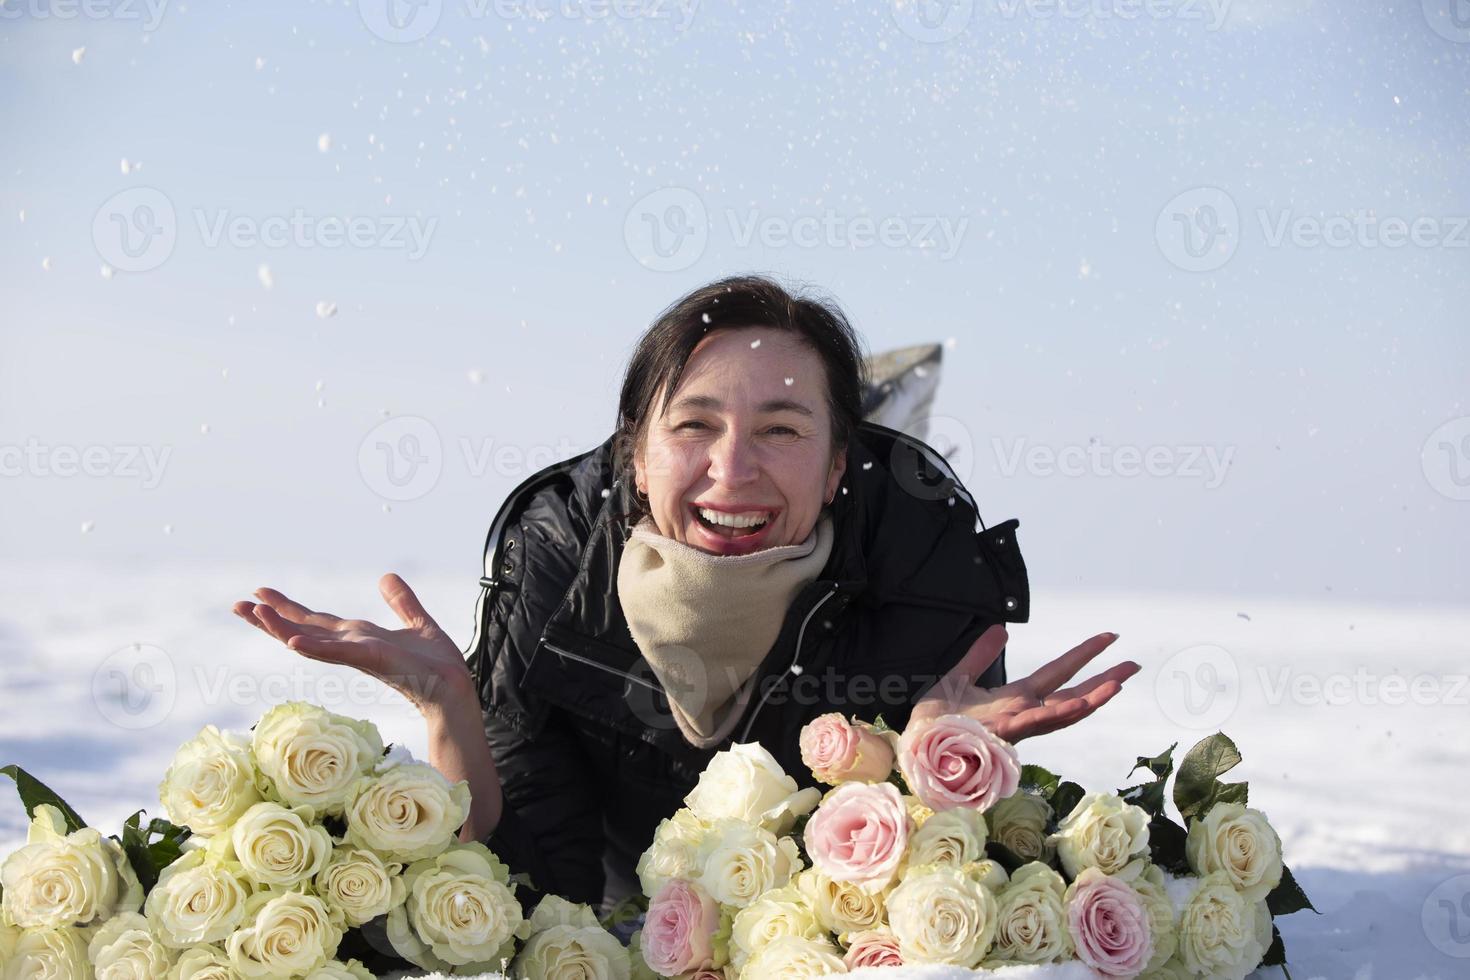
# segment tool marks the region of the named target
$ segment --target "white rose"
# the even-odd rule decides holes
[[[336,848],[315,879],[316,891],[332,909],[341,912],[347,925],[356,927],[386,913],[404,901],[406,894],[405,884],[400,874],[404,866],[395,862],[386,862],[374,851],[348,846]]]
[[[683,801],[699,817],[707,822],[728,818],[759,825],[777,835],[788,833],[797,818],[812,811],[821,799],[821,792],[814,788],[799,790],[796,781],[784,772],[771,754],[757,743],[735,744],[729,749],[717,753],[701,775],[696,786]]]
[[[1095,867],[1107,874],[1117,874],[1128,864],[1132,856],[1147,850],[1149,838],[1147,813],[1137,806],[1126,803],[1114,793],[1091,792],[1083,796],[1076,806],[1059,824],[1057,833],[1048,838],[1048,843],[1056,846],[1058,857],[1068,877],[1074,879],[1084,868]]]
[[[916,867],[929,864],[940,864],[957,867],[984,859],[987,834],[985,817],[980,811],[967,808],[956,808],[936,813],[925,821],[910,837],[906,858],[910,866]]]
[[[384,746],[377,728],[369,722],[337,715],[317,706],[301,702],[290,702],[270,709],[255,727],[251,745],[256,765],[269,782],[275,798],[291,806],[310,806],[327,815],[340,815],[349,792],[358,779],[370,773],[383,756]]]
[[[714,822],[701,844],[697,859],[700,875],[695,879],[718,903],[743,908],[768,891],[783,886],[803,868],[797,844],[789,837],[778,838],[768,830],[734,819],[722,819]]]
[[[142,902],[143,890],[119,843],[86,826],[67,834],[65,820],[60,811],[50,804],[36,805],[26,844],[9,855],[0,866],[0,886],[4,889],[0,905],[0,921],[26,929],[55,929],[65,926],[86,925],[124,911],[136,911]]]
[[[166,946],[181,949],[225,940],[244,920],[250,889],[242,879],[245,872],[240,864],[215,860],[207,849],[190,850],[162,871],[157,882],[146,899],[144,910],[159,938]]]
[[[387,934],[395,952],[422,968],[447,972],[451,967],[467,967],[457,973],[492,972],[514,953],[514,937],[523,924],[523,914],[509,883],[509,871],[482,843],[455,844],[441,854],[411,864],[404,873],[407,895],[405,902],[388,913]]]
[[[241,734],[222,732],[211,724],[177,750],[159,788],[159,798],[170,820],[203,836],[211,836],[227,831],[234,821],[251,806],[262,800],[248,737]]]
[[[228,839],[232,855],[253,882],[268,886],[291,887],[316,875],[326,864],[332,849],[331,836],[325,828],[312,822],[315,816],[311,808],[289,809],[275,802],[257,803],[244,813],[230,830]]]
[[[373,974],[357,960],[353,959],[344,963],[335,959],[320,967],[306,976],[305,980],[376,980]]]
[[[1263,902],[1258,905],[1249,902],[1235,888],[1227,873],[1218,871],[1201,878],[1180,915],[1177,934],[1178,956],[1191,973],[1229,980],[1241,980],[1258,965],[1270,943],[1271,935],[1270,915]]]
[[[995,894],[1009,883],[1009,876],[1002,865],[998,862],[990,859],[981,860],[967,863],[958,869]]]
[[[1052,816],[1052,808],[1046,800],[1037,795],[1020,791],[1000,801],[985,814],[991,838],[1027,862],[1047,859],[1048,853],[1046,827]]]
[[[20,933],[10,954],[3,963],[4,977],[8,980],[89,980],[93,973],[87,957],[87,942],[82,932],[75,928],[27,929]]]
[[[1235,886],[1249,902],[1261,901],[1280,883],[1283,873],[1281,840],[1262,812],[1238,804],[1220,803],[1211,807],[1203,818],[1191,821],[1187,834],[1186,855],[1192,869],[1201,876],[1217,871],[1224,871]]]
[[[186,949],[181,952],[167,976],[167,980],[238,980],[238,975],[234,972],[227,954],[216,946],[202,945]]]
[[[795,885],[789,884],[765,894],[738,912],[733,918],[730,947],[730,959],[737,970],[742,970],[756,951],[776,939],[787,936],[818,940],[826,939],[826,930],[818,920],[816,913],[803,894]]]
[[[347,801],[345,842],[369,848],[392,860],[407,863],[434,856],[453,843],[470,810],[470,791],[465,780],[452,784],[433,766],[423,763],[410,763],[394,766],[359,780],[353,787]]]
[[[670,880],[681,878],[692,881],[698,874],[698,852],[701,841],[708,832],[708,824],[686,808],[680,808],[672,817],[661,820],[655,832],[652,844],[640,857],[636,867],[644,895],[651,898]]]
[[[887,922],[886,901],[890,888],[871,893],[856,883],[834,880],[815,869],[808,869],[798,875],[795,882],[825,929],[838,935],[839,940],[844,942],[849,934],[877,929]]]
[[[1143,900],[1150,919],[1150,930],[1154,951],[1144,973],[1163,969],[1165,963],[1174,957],[1177,947],[1177,934],[1174,908],[1163,871],[1145,856],[1134,860],[1119,876],[1129,881]]]
[[[953,868],[937,866],[914,870],[893,890],[888,899],[889,925],[898,940],[903,963],[943,963],[973,968],[983,959],[996,934],[998,906],[993,894],[973,878]]]
[[[1067,929],[1065,906],[1066,883],[1058,873],[1045,864],[1032,862],[1017,869],[1006,886],[998,894],[997,928],[995,944],[990,957],[995,961],[1040,964],[1071,958],[1073,946]]]
[[[126,912],[105,921],[91,938],[87,950],[88,959],[94,966],[96,980],[152,980],[167,974],[173,962],[172,952],[151,933],[149,921],[137,912]]]
[[[591,928],[600,926],[597,916],[587,905],[574,903],[555,895],[546,895],[541,899],[526,922],[525,931],[529,936],[559,925],[567,925],[579,928]]]
[[[744,980],[764,980],[769,977],[786,980],[848,973],[839,950],[828,941],[788,936],[775,940],[756,951],[739,975]]]
[[[237,973],[248,978],[278,977],[311,973],[334,957],[343,936],[343,928],[319,897],[294,891],[276,892],[265,891],[253,895],[247,904],[247,923],[228,938],[227,949],[231,964]]]
[[[631,980],[632,966],[628,952],[617,939],[599,926],[557,925],[533,935],[513,964],[512,975],[517,980]]]

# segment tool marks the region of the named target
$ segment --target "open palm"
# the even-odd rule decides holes
[[[962,659],[921,698],[911,714],[910,724],[927,722],[946,714],[963,713],[984,723],[991,731],[1010,742],[1062,729],[1088,716],[1120,692],[1123,683],[1140,669],[1140,665],[1126,660],[1085,681],[1066,688],[1061,687],[1118,638],[1116,633],[1097,634],[1027,676],[992,690],[975,686],[975,682],[1000,655],[1008,638],[1003,626],[995,625],[978,637]]]
[[[397,575],[389,572],[377,583],[382,597],[403,623],[405,628],[390,630],[361,619],[343,619],[329,613],[312,610],[273,589],[260,588],[254,594],[260,602],[240,601],[233,604],[232,612],[307,658],[352,666],[391,686],[421,710],[447,695],[449,689],[467,684],[470,676],[457,645],[432,619],[407,584]]]

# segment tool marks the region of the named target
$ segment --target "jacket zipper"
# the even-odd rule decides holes
[[[805,632],[808,624],[820,607],[837,592],[838,588],[834,586],[819,600],[812,607],[803,619],[798,632],[792,664],[787,668],[786,674],[800,674],[798,667]],[[757,716],[769,698],[776,685],[772,684],[768,686],[767,690],[753,710],[742,735],[742,741],[748,741],[751,729]]]
[[[558,655],[613,674],[631,682],[640,684],[657,693],[661,693],[661,689],[652,683],[646,680],[608,666],[592,659],[571,652],[555,645],[543,639],[541,644]]]

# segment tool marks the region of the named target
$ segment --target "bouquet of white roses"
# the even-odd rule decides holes
[[[661,824],[637,868],[650,905],[637,945],[646,966],[658,976],[734,980],[836,975],[863,967],[945,964],[986,972],[1012,966],[1080,961],[1099,976],[1241,978],[1263,963],[1284,963],[1284,949],[1271,917],[1311,906],[1282,863],[1280,841],[1262,814],[1246,805],[1246,784],[1219,781],[1241,758],[1224,734],[1204,739],[1182,761],[1172,794],[1184,827],[1163,812],[1173,750],[1137,761],[1153,778],[1117,793],[1091,793],[1038,767],[1021,765],[1014,749],[974,719],[954,714],[913,726],[902,734],[832,713],[812,721],[801,733],[802,759],[830,791],[802,790],[760,746],[739,745],[715,758],[680,811]]]
[[[376,727],[305,703],[288,703],[269,710],[248,736],[207,727],[179,749],[161,783],[159,795],[169,819],[141,823],[142,811],[129,819],[120,838],[104,837],[29,774],[8,767],[33,818],[27,844],[0,864],[0,965],[9,977],[198,980],[304,977],[314,980],[371,980],[377,971],[405,967],[472,975],[511,967],[518,978],[555,978],[568,961],[602,963],[607,980],[628,980],[629,956],[587,908],[549,897],[525,918],[508,870],[485,845],[455,840],[470,808],[469,790],[398,748],[386,751]]]

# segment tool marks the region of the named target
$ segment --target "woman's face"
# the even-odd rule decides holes
[[[713,554],[740,554],[804,541],[815,526],[823,504],[835,494],[847,463],[845,451],[833,455],[827,381],[820,357],[795,334],[762,328],[731,328],[712,333],[697,345],[669,402],[657,408],[635,455],[635,473],[660,534]]]

